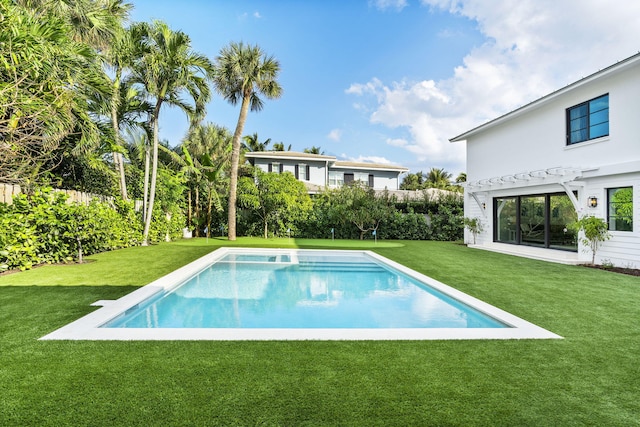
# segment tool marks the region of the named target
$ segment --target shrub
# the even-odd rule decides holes
[[[38,264],[49,263],[70,262],[74,260],[82,260],[82,256],[109,250],[131,246],[139,243],[141,239],[141,220],[135,212],[131,203],[117,202],[115,207],[95,200],[88,205],[68,203],[66,195],[49,189],[39,189],[28,195],[22,194],[15,196],[11,205],[0,204],[0,271],[11,269],[29,269]]]

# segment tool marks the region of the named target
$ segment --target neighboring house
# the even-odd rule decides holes
[[[286,151],[263,151],[245,153],[245,158],[253,165],[266,172],[274,172],[278,173],[291,172],[299,180],[305,183],[311,194],[329,188],[335,188],[354,181],[361,181],[369,187],[378,190],[398,190],[400,182],[399,176],[409,170],[401,166],[367,163],[362,163],[339,161],[333,156]]]
[[[568,263],[591,262],[591,252],[578,240],[570,225],[578,218],[587,215],[600,217],[608,221],[611,239],[603,243],[597,252],[596,263],[611,263],[616,266],[640,268],[640,216],[636,207],[640,197],[640,53],[578,81],[507,114],[452,138],[451,142],[466,141],[467,161],[467,182],[465,186],[465,217],[480,217],[484,230],[477,238],[477,247]],[[466,230],[466,241],[473,241]]]

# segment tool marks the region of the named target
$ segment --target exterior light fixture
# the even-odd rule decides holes
[[[482,204],[482,208],[483,210],[486,209],[486,204],[484,201]]]
[[[588,206],[592,208],[593,208],[597,207],[598,203],[598,201],[597,197],[593,196],[592,196],[588,198]]]

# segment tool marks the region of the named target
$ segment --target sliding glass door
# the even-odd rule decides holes
[[[545,220],[546,204],[546,200],[545,196],[523,196],[519,199],[521,204],[520,211],[520,221],[521,239],[520,243],[524,245],[545,247],[546,222]]]
[[[498,242],[575,251],[577,250],[577,236],[572,226],[577,219],[577,214],[569,197],[563,193],[553,193],[555,194],[532,195],[494,198],[494,240]]]

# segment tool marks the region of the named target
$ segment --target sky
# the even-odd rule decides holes
[[[414,173],[440,167],[456,176],[465,170],[465,143],[450,143],[449,139],[637,53],[640,49],[640,1],[614,2],[605,0],[212,0],[129,0],[135,6],[130,16],[133,21],[161,20],[190,36],[193,49],[214,61],[223,47],[234,41],[258,46],[281,64],[278,81],[284,90],[280,99],[265,100],[263,111],[249,113],[243,135],[258,134],[259,141],[281,142],[295,152],[314,146],[342,160],[402,165]],[[233,106],[214,92],[204,121],[223,126],[234,132],[240,105]],[[180,143],[188,128],[188,120],[180,110],[165,109],[160,118],[161,136],[174,146]]]

